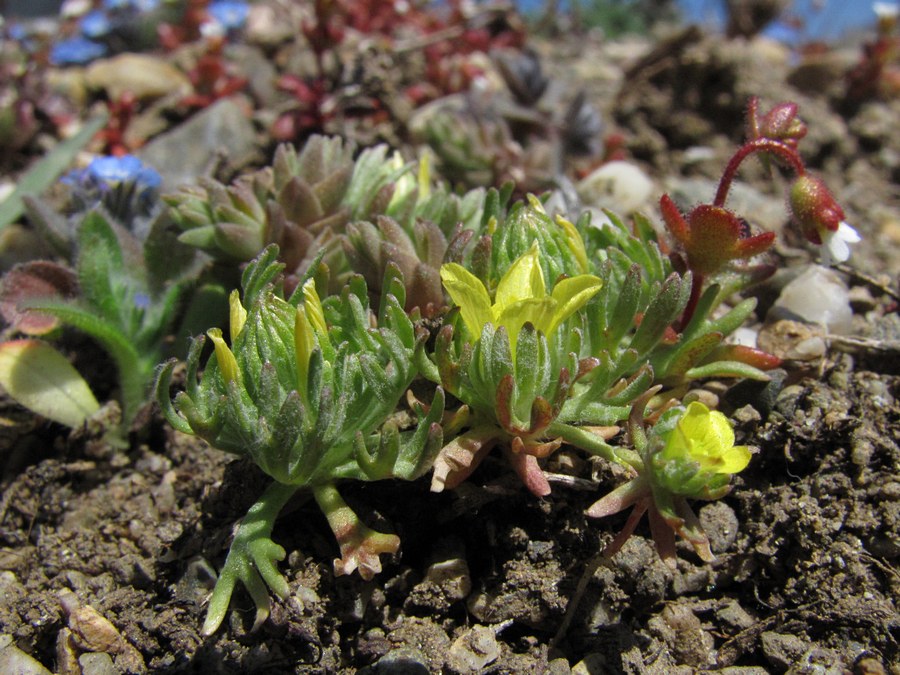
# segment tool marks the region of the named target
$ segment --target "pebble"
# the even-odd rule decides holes
[[[493,629],[487,626],[475,626],[464,633],[454,641],[449,650],[447,665],[452,672],[463,674],[481,672],[485,667],[499,658],[501,653],[500,647]]]
[[[184,123],[167,132],[156,137],[137,153],[141,160],[155,168],[163,177],[163,190],[172,190],[178,186],[196,182],[197,178],[208,173],[220,152],[234,162],[242,162],[255,151],[255,131],[243,108],[233,99],[222,99],[192,117]],[[185,148],[190,148],[190,152],[184,152]]]
[[[654,183],[641,168],[626,161],[612,161],[601,166],[579,182],[576,189],[585,206],[608,209],[623,216],[646,207],[654,190]]]
[[[112,58],[95,61],[85,70],[85,84],[90,89],[105,91],[110,100],[118,100],[121,95],[128,92],[140,100],[159,98],[180,91],[186,94],[193,90],[190,81],[184,73],[166,61],[151,55],[132,53],[124,53]]]
[[[471,575],[466,560],[462,558],[453,558],[430,565],[425,575],[425,582],[429,582],[440,588],[446,598],[453,600],[460,600],[466,598],[471,591],[472,587]]]
[[[809,644],[796,636],[778,633],[773,631],[766,631],[761,636],[761,644],[764,655],[771,665],[783,672],[799,661],[803,655],[809,648]]]
[[[112,658],[106,653],[85,653],[78,658],[78,662],[81,669],[81,675],[118,675],[119,671],[114,664]]]
[[[35,659],[18,648],[14,643],[12,636],[8,635],[0,635],[0,673],[9,673],[17,675],[51,675],[51,671],[46,668]]]
[[[832,270],[818,265],[811,265],[808,269],[786,285],[774,305],[769,311],[767,318],[798,318],[808,323],[822,326],[830,333],[845,335],[850,333],[852,328],[852,312],[847,288],[840,277]]]
[[[758,344],[759,348],[780,358],[798,361],[814,361],[825,355],[827,349],[823,336],[824,328],[797,321],[784,319],[768,323],[761,329],[758,338]]]
[[[711,550],[717,554],[732,550],[736,544],[739,528],[739,521],[733,509],[724,502],[719,501],[704,505],[699,512],[699,517],[701,524],[709,539]]]
[[[379,659],[375,664],[359,671],[360,675],[429,675],[428,660],[420,650],[409,647],[401,647],[392,650]]]

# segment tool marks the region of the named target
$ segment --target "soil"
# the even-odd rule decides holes
[[[740,135],[741,106],[751,92],[773,101],[794,97],[821,131],[811,141],[814,166],[825,174],[865,238],[850,262],[859,273],[844,274],[855,302],[854,339],[830,341],[827,354],[811,362],[788,361],[768,384],[716,390],[736,425],[737,441],[760,449],[727,498],[698,507],[717,561],[704,565],[682,541],[676,571],[659,561],[644,524],[611,561],[597,555],[624,523],[624,515],[594,522],[584,509],[622,478],[604,466],[562,451],[549,470],[587,480],[555,480],[551,498],[537,500],[511,479],[503,462],[488,460],[459,490],[434,495],[427,481],[341,486],[345,498],[369,524],[400,535],[403,546],[373,581],[333,576],[336,544],[316,504],[300,494],[282,513],[272,537],[290,553],[281,567],[290,582],[290,600],[274,602],[270,619],[254,633],[250,598],[238,590],[224,626],[210,638],[199,634],[206,600],[235,526],[268,480],[251,464],[225,455],[154,420],[123,450],[33,419],[9,403],[4,411],[2,498],[0,505],[0,633],[10,635],[16,647],[55,672],[129,673],[689,673],[707,669],[735,673],[900,673],[900,366],[896,294],[889,290],[900,264],[897,128],[873,142],[872,125],[898,116],[897,101],[843,110],[826,91],[813,95],[786,84],[794,71],[762,72],[752,62],[761,48],[704,38],[692,47],[675,49],[633,73],[627,91],[616,98],[625,64],[636,62],[627,46],[589,43],[578,55],[544,45],[558,68],[586,74],[589,94],[627,136],[632,153],[654,177],[714,173],[678,159],[701,139],[717,153]],[[806,263],[810,256],[786,248],[780,251],[791,264]]]

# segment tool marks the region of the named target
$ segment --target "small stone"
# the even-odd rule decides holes
[[[437,585],[447,598],[453,600],[461,600],[468,596],[472,588],[472,583],[467,561],[462,558],[453,558],[430,565],[425,575],[425,581]]]
[[[746,630],[755,624],[755,620],[735,599],[724,606],[717,610],[716,614],[719,621],[737,631]]]
[[[737,540],[739,521],[733,509],[724,502],[719,501],[706,504],[700,509],[699,516],[702,528],[706,532],[709,539],[711,550],[716,554],[725,552],[733,549]]]
[[[811,362],[823,357],[827,349],[823,338],[824,330],[821,326],[815,326],[799,321],[783,319],[764,325],[759,334],[759,348],[782,359],[805,362]]]
[[[377,661],[370,672],[374,675],[429,675],[428,660],[421,651],[410,647],[400,647],[390,651]]]
[[[78,662],[81,669],[81,675],[118,675],[119,671],[115,666],[111,657],[106,653],[94,653],[92,652],[83,654],[79,657]]]
[[[714,641],[711,635],[702,629],[700,620],[696,616],[687,606],[671,604],[665,607],[662,612],[662,617],[665,622],[674,632],[670,644],[673,656],[678,664],[682,664],[697,668],[709,665],[714,662],[713,651]]]
[[[96,61],[87,68],[85,74],[85,82],[89,89],[103,89],[111,101],[118,100],[122,94],[128,92],[140,100],[158,98],[182,91],[186,94],[190,92],[192,88],[190,81],[184,73],[166,61],[150,55],[134,53],[124,53],[115,57]]]
[[[579,196],[587,206],[608,209],[618,214],[626,215],[646,206],[654,187],[653,183],[643,170],[633,164],[623,161],[612,161],[601,166],[579,182],[576,187]]]
[[[220,153],[234,163],[244,162],[255,151],[255,131],[245,111],[234,99],[222,99],[192,117],[188,121],[169,131],[156,137],[137,153],[141,160],[155,168],[163,176],[163,190],[171,190],[180,185],[194,183],[199,176],[207,175]],[[184,152],[187,147],[191,152]]]
[[[51,675],[51,671],[46,668],[35,659],[18,648],[14,643],[12,636],[8,635],[0,635],[0,673],[8,673],[18,675]]]
[[[493,629],[486,626],[475,626],[456,639],[450,647],[447,664],[451,671],[462,674],[479,672],[491,663],[499,658],[501,651]]]
[[[568,661],[564,658],[557,658],[549,661],[547,671],[547,675],[569,675],[573,672],[569,665]]]
[[[571,672],[572,675],[597,675],[601,673],[605,673],[610,671],[610,665],[604,655],[599,653],[590,653],[572,667]]]
[[[786,285],[774,305],[769,311],[767,318],[776,318],[799,319],[808,323],[822,326],[827,332],[844,335],[849,334],[852,327],[852,313],[848,291],[842,280],[833,270],[817,265],[811,265],[808,269]]]
[[[763,653],[771,665],[783,672],[798,662],[807,651],[809,647],[808,643],[793,635],[783,634],[772,631],[765,631],[761,637],[761,642]]]

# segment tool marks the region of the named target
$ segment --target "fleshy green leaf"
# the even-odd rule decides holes
[[[11,397],[27,408],[47,418],[70,427],[78,427],[99,409],[99,405],[87,383],[64,356],[46,343],[35,340],[18,340],[0,344],[0,383]]]

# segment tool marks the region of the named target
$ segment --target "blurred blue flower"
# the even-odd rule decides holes
[[[71,171],[61,178],[61,182],[71,187],[71,196],[75,213],[83,213],[101,204],[120,222],[142,238],[147,235],[150,219],[159,211],[159,196],[162,180],[158,172],[133,155],[96,157],[86,168]]]
[[[19,41],[23,41],[30,37],[29,31],[22,24],[16,23],[11,23],[7,28],[7,35],[12,40]]]
[[[109,17],[101,10],[93,10],[84,15],[81,19],[79,23],[80,28],[83,35],[89,38],[97,38],[108,34],[112,27]]]
[[[161,177],[155,169],[144,164],[140,159],[133,155],[124,155],[119,157],[113,156],[98,157],[92,160],[87,169],[88,176],[99,186],[105,185],[111,187],[120,183],[130,181],[144,188],[158,188],[161,184]]]
[[[148,12],[156,10],[160,4],[160,0],[133,0],[132,5],[140,12]]]
[[[49,57],[52,64],[57,65],[84,64],[103,56],[106,52],[106,46],[83,37],[73,37],[56,43],[52,46]]]
[[[216,0],[209,5],[207,10],[214,22],[218,24],[227,32],[240,29],[245,23],[249,14],[249,3],[238,0]]]

